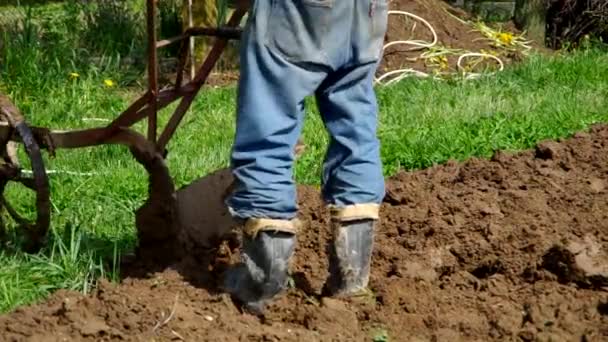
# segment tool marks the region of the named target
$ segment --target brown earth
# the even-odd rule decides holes
[[[325,249],[328,238],[327,216],[319,201],[317,189],[300,186],[301,217],[304,223],[293,265],[294,286],[274,303],[263,318],[244,314],[218,286],[222,271],[238,253],[236,235],[229,236],[216,251],[188,250],[190,256],[163,266],[151,258],[132,261],[123,265],[125,277],[119,285],[102,282],[89,297],[61,289],[46,302],[18,309],[0,318],[0,340],[7,341],[302,341],[386,341],[384,333],[393,341],[606,341],[608,337],[608,126],[597,126],[562,142],[542,142],[536,149],[516,154],[498,152],[491,160],[471,159],[463,163],[452,162],[417,172],[403,172],[387,180],[387,195],[382,208],[382,226],[377,233],[371,281],[372,296],[348,302],[324,298],[320,294],[326,275],[327,259]],[[149,255],[162,259],[161,251],[149,251]]]

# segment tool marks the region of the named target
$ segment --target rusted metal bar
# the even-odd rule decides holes
[[[203,27],[193,27],[188,29],[180,35],[162,40],[156,41],[156,47],[161,48],[184,40],[190,37],[199,36],[210,36],[228,39],[236,40],[240,39],[242,33],[242,29],[235,27],[206,28]]]
[[[154,142],[156,141],[157,121],[157,106],[158,84],[158,66],[156,42],[157,37],[156,34],[155,18],[156,10],[156,0],[147,0],[147,22],[148,44],[148,75],[150,98],[148,104],[149,109],[148,126],[148,140]]]
[[[124,111],[106,127],[112,130],[116,129],[120,127],[128,127],[142,119],[134,120],[133,119],[137,114],[138,111],[148,103],[149,103],[151,94],[150,92],[147,92],[139,98],[134,102]]]
[[[191,83],[183,86],[179,89],[167,89],[159,92],[157,99],[157,110],[162,110],[176,100],[196,90]],[[143,119],[149,116],[150,108],[148,107],[141,108],[136,111],[128,113],[128,115],[121,115],[119,118],[120,122],[113,125],[112,129],[115,129],[119,127],[129,127]],[[140,98],[138,101],[144,99]]]
[[[176,109],[162,133],[157,144],[160,151],[164,150],[169,140],[170,140],[198,92],[208,77],[211,71],[219,59],[229,40],[225,38],[218,38],[215,42],[205,61],[197,73],[197,77],[190,83],[194,87],[194,91],[184,96],[182,100]],[[230,27],[234,27],[238,26],[242,18],[248,10],[244,8],[239,8],[234,11],[227,25]]]
[[[114,134],[124,128],[119,128],[112,134],[109,128],[95,128],[79,130],[65,131],[52,131],[43,127],[30,126],[29,129],[31,130],[33,139],[37,143],[40,148],[49,150],[56,148],[74,148],[94,146],[102,144],[104,140],[108,139]],[[4,141],[8,140],[18,142],[24,142],[22,137],[16,133],[9,123],[0,122],[0,139]]]
[[[235,26],[225,26],[216,28],[195,27],[191,28],[186,31],[192,36],[212,36],[232,40],[239,40],[242,34],[242,28]],[[240,20],[235,24],[238,25]]]
[[[128,128],[120,127],[111,132],[109,128],[105,127],[65,131],[52,131],[43,127],[29,127],[32,133],[33,141],[36,141],[39,147],[43,149],[59,148],[70,149],[95,146],[111,143],[115,143],[118,136]],[[14,141],[23,142],[22,137],[15,134],[14,130],[9,124],[2,122],[0,125],[0,139],[4,139]]]
[[[190,47],[187,41],[182,41],[179,52],[178,59],[178,64],[176,77],[175,84],[175,89],[177,90],[182,87],[183,77],[184,71],[187,60],[191,53]],[[193,59],[191,62],[192,63]]]
[[[65,131],[47,131],[41,134],[47,135],[55,148],[77,148],[101,145],[124,128],[119,128],[110,135],[107,128],[92,128],[92,129]]]
[[[160,40],[156,42],[156,48],[162,48],[178,42],[180,42],[187,38],[192,37],[191,36],[184,33],[180,35],[166,39]]]

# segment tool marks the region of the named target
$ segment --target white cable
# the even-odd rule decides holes
[[[99,174],[100,173],[86,172],[65,171],[63,170],[45,170],[46,175],[47,174],[64,174],[74,176],[94,176]],[[21,170],[21,172],[27,175],[33,175],[33,171],[31,170]]]
[[[80,120],[84,121],[99,122],[107,122],[111,121],[110,119],[102,118],[83,118]]]
[[[430,23],[421,17],[405,11],[388,11],[388,15],[394,14],[408,16],[423,22],[430,30],[433,36],[433,41],[429,43],[419,40],[399,40],[390,42],[384,45],[382,51],[386,50],[388,47],[396,45],[412,45],[416,47],[406,50],[409,51],[413,51],[424,48],[429,48],[433,46],[437,43],[438,39],[436,32]],[[399,81],[411,75],[422,77],[428,77],[429,75],[423,72],[408,68],[406,69],[401,69],[388,72],[377,78],[375,78],[375,83],[385,85],[389,85]],[[384,78],[398,74],[400,75],[383,84],[381,82]]]
[[[430,76],[423,72],[415,70],[411,68],[401,69],[391,71],[384,74],[380,77],[376,79],[376,82],[385,86],[398,82],[401,80],[410,76],[417,76],[425,78]],[[395,75],[400,75],[395,77],[384,83],[382,83],[382,80],[389,77]]]
[[[391,46],[396,45],[413,45],[417,47],[407,50],[412,51],[422,48],[429,48],[433,46],[438,42],[438,38],[436,33],[434,29],[430,23],[424,19],[418,16],[408,12],[404,11],[388,11],[388,15],[394,14],[398,15],[402,15],[411,17],[420,21],[430,30],[433,36],[433,41],[429,43],[421,40],[394,41],[387,44],[383,47],[383,50]]]
[[[499,72],[504,70],[504,63],[497,57],[496,56],[484,53],[465,53],[458,58],[457,65],[463,72],[465,76],[465,79],[474,79],[478,78],[483,74],[481,73],[468,73],[468,76],[467,73],[464,67],[462,67],[461,63],[464,58],[471,57],[481,57],[490,58],[496,60],[499,65]],[[491,75],[495,73],[490,73],[487,75]]]

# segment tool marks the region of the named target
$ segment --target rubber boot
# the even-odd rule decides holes
[[[326,295],[337,297],[349,297],[366,293],[369,280],[371,259],[375,224],[375,220],[368,219],[344,222],[333,222],[333,239],[331,243],[329,257],[329,277],[324,290]]]
[[[233,268],[227,271],[224,284],[225,288],[237,301],[242,303],[245,309],[255,314],[262,314],[267,303],[287,287],[289,262],[294,252],[296,241],[296,235],[291,233],[262,230],[254,237],[244,234],[241,255],[241,262]]]

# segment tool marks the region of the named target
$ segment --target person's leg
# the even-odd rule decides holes
[[[325,77],[328,68],[323,66],[326,62],[319,44],[330,7],[320,6],[321,0],[315,0],[315,5],[296,6],[300,1],[284,1],[256,0],[241,41],[241,73],[238,90],[236,134],[232,154],[232,168],[235,179],[235,190],[226,201],[231,214],[244,222],[242,263],[227,273],[224,287],[249,309],[256,311],[262,311],[266,301],[281,291],[286,283],[288,267],[296,242],[294,218],[297,212],[296,189],[293,179],[294,148],[300,134],[303,117],[303,105],[305,97],[312,94]]]
[[[373,243],[373,233],[379,218],[379,208],[385,193],[379,142],[377,135],[378,107],[373,86],[373,79],[381,54],[382,43],[386,27],[387,10],[385,0],[372,0],[359,2],[352,37],[353,59],[341,69],[330,74],[316,93],[320,111],[331,138],[324,165],[322,179],[324,200],[330,206],[333,238],[330,256],[330,274],[325,291],[332,295],[350,295],[366,289],[368,284]]]
[[[295,146],[301,130],[305,97],[313,93],[325,77],[329,68],[322,46],[323,35],[327,26],[331,8],[319,5],[332,0],[302,0],[276,3],[270,0],[256,0],[241,40],[240,75],[238,88],[236,133],[231,156],[232,168],[236,183],[235,192],[228,198],[227,203],[233,216],[241,219],[262,218],[292,220],[297,214],[295,186],[292,176]]]

